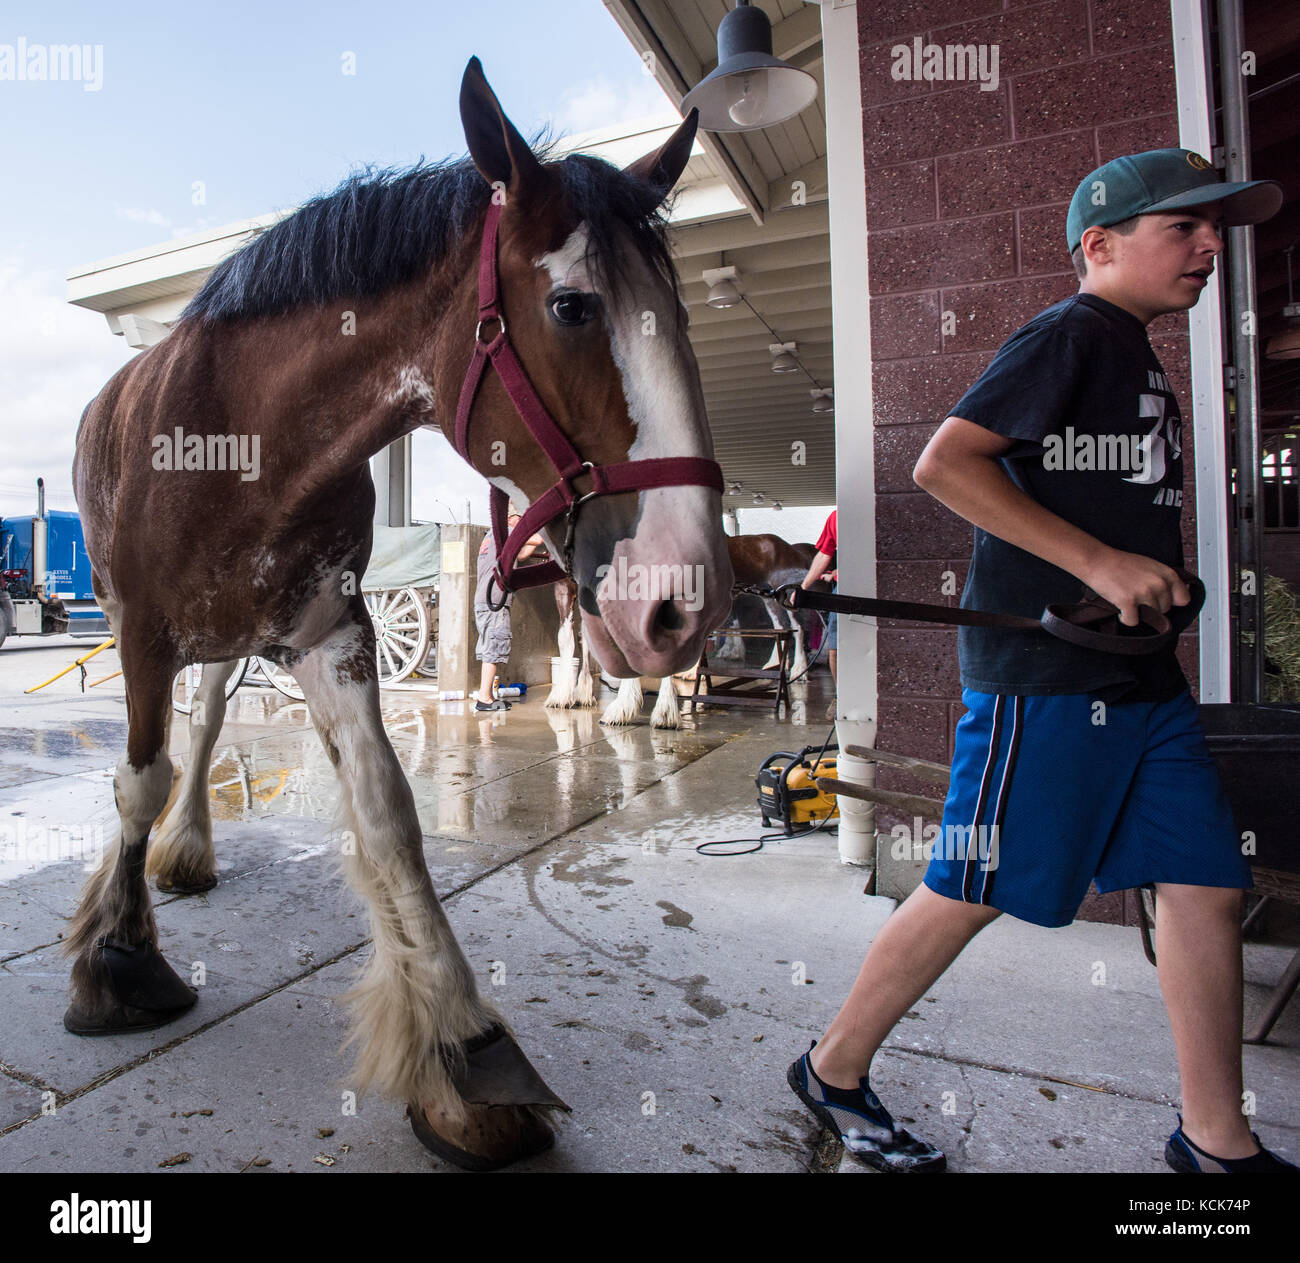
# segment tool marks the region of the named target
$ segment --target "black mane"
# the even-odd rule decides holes
[[[409,168],[365,169],[349,176],[331,193],[316,197],[217,265],[180,317],[222,322],[271,315],[296,307],[376,294],[405,282],[442,259],[485,211],[491,189],[467,157],[438,163],[420,162]],[[619,229],[629,233],[634,247],[672,284],[675,275],[666,238],[666,221],[660,209],[645,210],[654,198],[646,185],[602,159],[579,153],[547,167],[559,177],[570,206],[590,231],[589,261],[608,286],[624,287],[627,280]]]

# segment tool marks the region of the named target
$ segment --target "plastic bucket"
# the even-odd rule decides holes
[[[566,686],[571,689],[576,688],[579,664],[578,657],[551,657],[552,687],[561,688]]]

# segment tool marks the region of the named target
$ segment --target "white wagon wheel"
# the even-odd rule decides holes
[[[428,609],[423,594],[417,589],[408,587],[363,593],[375,631],[379,682],[382,686],[404,680],[423,664],[430,648],[430,622]]]
[[[256,658],[259,669],[267,681],[282,694],[297,701],[305,701],[305,695],[291,672],[285,668],[266,658]]]
[[[204,664],[192,664],[185,667],[175,676],[172,688],[172,706],[178,713],[191,714],[193,699],[200,688]],[[242,683],[249,664],[249,658],[239,659],[236,667],[227,680],[224,691],[227,699],[231,698]]]

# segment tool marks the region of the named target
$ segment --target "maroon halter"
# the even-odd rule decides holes
[[[463,383],[456,414],[455,445],[464,459],[469,462],[468,430],[476,394],[489,364],[495,369],[517,412],[559,474],[559,480],[528,507],[513,531],[506,537],[508,495],[493,485],[490,494],[492,528],[497,557],[493,579],[504,593],[557,582],[571,572],[573,540],[578,507],[594,496],[680,485],[702,485],[723,492],[722,471],[716,460],[693,457],[651,458],[599,466],[582,458],[548,413],[508,339],[500,298],[497,268],[497,241],[501,207],[495,200],[489,206],[483,232],[479,268],[479,309],[474,351]],[[514,570],[516,556],[531,535],[562,516],[567,517],[563,565],[555,560]],[[573,487],[573,479],[586,473],[592,476],[591,490],[584,493]],[[483,341],[483,326],[495,320],[500,330],[490,341]]]

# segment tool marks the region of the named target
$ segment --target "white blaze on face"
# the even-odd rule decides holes
[[[612,358],[620,372],[629,417],[636,430],[628,455],[629,460],[677,456],[713,457],[705,423],[705,406],[685,328],[677,321],[676,298],[635,250],[627,250],[629,285],[620,297],[599,286],[585,261],[589,230],[581,224],[559,250],[541,256],[537,266],[547,269],[554,285],[599,294],[604,308]],[[701,487],[683,486],[641,491],[643,511],[637,535],[658,541],[662,560],[669,561],[680,543],[711,538],[717,526],[713,519],[712,494]],[[625,551],[629,541],[621,540],[615,554]]]
[[[689,370],[693,360],[684,330],[677,325],[675,305],[677,300],[654,275],[647,262],[633,251],[628,251],[629,290],[619,299],[598,286],[584,260],[589,235],[585,225],[580,225],[559,250],[543,255],[537,265],[547,269],[554,285],[599,294],[607,314],[611,353],[621,375],[629,416],[638,430],[628,459],[709,454],[701,426],[705,410],[696,375]]]

